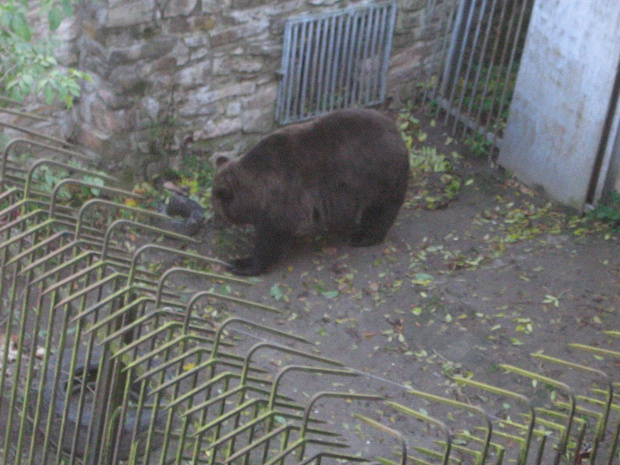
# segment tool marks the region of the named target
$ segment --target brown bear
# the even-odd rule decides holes
[[[267,136],[245,154],[235,159],[221,158],[215,160],[216,170],[212,186],[212,195],[215,212],[233,224],[252,224],[255,228],[255,243],[253,252],[250,256],[233,260],[230,267],[233,273],[241,275],[256,275],[265,272],[279,257],[294,235],[307,233],[317,229],[332,231],[348,235],[352,246],[370,246],[381,242],[394,221],[405,198],[409,175],[408,151],[398,129],[390,118],[374,110],[362,109],[346,109],[334,111],[311,121],[285,127]]]

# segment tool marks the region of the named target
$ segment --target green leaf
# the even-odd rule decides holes
[[[30,27],[25,16],[22,12],[17,12],[12,16],[10,26],[11,30],[21,38],[28,42],[32,39],[32,32]]]
[[[431,283],[434,279],[435,278],[431,275],[426,273],[416,273],[413,280],[412,281],[413,284],[419,284],[425,286],[426,286]]]
[[[278,284],[276,283],[271,287],[270,291],[270,295],[277,301],[281,300],[283,298],[283,294]]]
[[[337,297],[339,295],[339,291],[335,290],[336,291],[325,291],[320,293],[325,297],[330,299],[333,298]]]
[[[71,16],[73,13],[73,8],[71,0],[61,0],[61,7],[64,15],[67,16]]]
[[[43,95],[47,104],[49,105],[53,103],[55,97],[55,93],[51,85],[45,85],[43,89]]]
[[[50,30],[53,31],[57,30],[61,23],[64,18],[63,12],[61,10],[56,4],[54,7],[52,7],[48,14],[48,19]]]

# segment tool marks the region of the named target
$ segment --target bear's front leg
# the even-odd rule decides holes
[[[258,275],[266,272],[270,266],[276,262],[280,257],[286,245],[290,242],[291,234],[276,227],[266,224],[258,224],[256,226],[254,250],[251,256],[236,259],[231,262],[230,271],[237,275],[250,276]]]

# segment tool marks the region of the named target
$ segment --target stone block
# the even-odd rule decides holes
[[[230,9],[230,0],[202,0],[201,5],[201,9],[202,13],[212,14],[218,12],[222,11],[224,9]]]
[[[341,2],[341,0],[309,0],[307,4],[314,6],[331,6]]]
[[[150,63],[147,68],[150,74],[154,73],[171,75],[176,73],[177,69],[177,59],[172,56],[168,56],[156,61]]]
[[[112,111],[100,100],[95,100],[91,103],[90,108],[92,119],[92,126],[99,132],[113,135],[129,132],[136,128],[135,119],[135,111],[131,109],[125,110]]]
[[[269,21],[265,18],[259,18],[258,20],[248,23],[236,26],[221,28],[217,28],[209,32],[211,45],[215,47],[230,44],[236,42],[241,39],[256,36],[266,31],[269,27]]]
[[[255,83],[248,81],[240,83],[236,83],[213,90],[211,87],[206,86],[193,94],[194,95],[188,98],[193,101],[198,105],[207,105],[229,98],[247,95],[254,93],[256,89]]]
[[[245,9],[252,8],[265,5],[265,0],[232,0],[231,4],[231,8],[236,10],[237,9]]]
[[[110,83],[118,89],[119,93],[124,93],[134,98],[138,98],[143,96],[148,87],[148,82],[144,75],[144,66],[140,65],[135,65],[131,66],[124,66],[113,69],[110,74]]]
[[[164,17],[170,17],[182,15],[185,16],[190,15],[195,9],[197,4],[197,0],[170,0],[166,5],[164,12]]]
[[[167,54],[172,51],[180,40],[173,37],[163,37],[158,39],[146,41],[140,48],[140,59],[146,60],[151,59],[157,59]]]
[[[203,60],[184,67],[177,72],[176,79],[178,84],[187,89],[205,85],[207,83],[209,78],[212,73],[212,69],[213,63],[209,60]]]
[[[229,65],[230,61],[227,56],[216,57],[213,61],[213,71],[214,75],[219,76],[226,76],[231,74],[231,69]]]
[[[134,103],[134,99],[126,95],[122,94],[118,94],[106,87],[99,87],[96,91],[96,95],[110,110],[115,111],[130,108]]]
[[[231,118],[221,119],[218,121],[208,120],[205,124],[203,128],[194,132],[194,140],[202,140],[220,137],[241,131],[242,125],[240,118],[236,117],[237,118]]]
[[[251,110],[244,110],[241,116],[243,133],[256,133],[265,134],[273,130],[275,123],[274,112],[272,109],[262,108]]]
[[[203,118],[216,118],[220,116],[222,112],[222,105],[215,103],[205,104],[196,100],[190,96],[182,102],[178,102],[177,107],[178,115],[185,119],[185,120],[198,117]]]
[[[248,110],[251,110],[263,108],[271,106],[275,106],[277,95],[277,84],[272,82],[271,83],[261,86],[249,96],[243,99],[243,107]]]
[[[406,11],[415,10],[415,11],[424,9],[426,5],[426,0],[400,0],[397,2],[399,11]]]
[[[239,57],[231,60],[230,66],[232,71],[245,74],[250,73],[255,73],[261,71],[263,67],[262,60],[258,59],[250,59]]]
[[[209,45],[209,41],[208,36],[201,31],[198,31],[184,37],[183,40],[186,46],[193,52],[197,49],[207,49]]]
[[[110,2],[105,26],[115,28],[139,24],[149,22],[152,20],[155,7],[155,0],[114,0]]]
[[[111,135],[102,132],[89,125],[82,122],[82,123],[76,126],[75,135],[75,142],[80,145],[88,147],[95,152],[103,155],[107,158],[114,156],[114,150],[112,150]]]
[[[191,32],[192,28],[192,25],[190,21],[187,17],[177,17],[170,20],[168,26],[168,32],[172,34],[185,34]]]
[[[227,105],[226,110],[226,116],[231,117],[239,116],[241,113],[241,104],[238,100]]]

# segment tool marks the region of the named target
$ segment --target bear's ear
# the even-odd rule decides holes
[[[233,193],[231,190],[224,188],[221,187],[216,189],[213,193],[214,196],[222,202],[229,202],[231,201],[233,197]]]
[[[215,167],[215,168],[219,168],[223,166],[229,162],[230,160],[230,158],[226,156],[222,156],[222,155],[216,157],[213,162]]]

